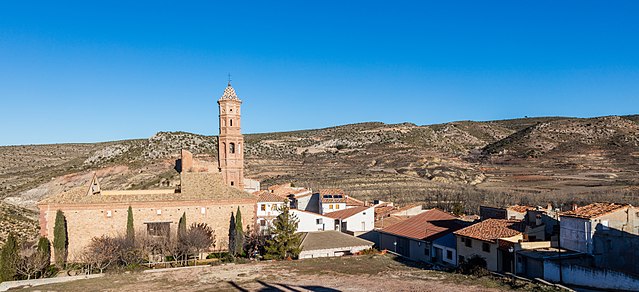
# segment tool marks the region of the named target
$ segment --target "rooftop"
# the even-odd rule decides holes
[[[268,191],[261,191],[257,193],[258,201],[259,202],[279,202],[279,203],[283,202],[287,199],[285,198],[277,195]]]
[[[579,207],[574,210],[568,211],[561,213],[561,216],[573,217],[587,219],[591,219],[602,216],[622,208],[629,206],[629,205],[618,204],[612,203],[594,203],[585,206]]]
[[[430,209],[420,214],[401,221],[395,224],[382,229],[382,232],[419,240],[433,240],[456,230],[462,229],[464,225],[453,215],[438,209]]]
[[[373,207],[360,206],[358,207],[354,207],[332,212],[325,214],[325,216],[335,219],[345,219],[354,215],[372,208]]]
[[[515,205],[507,208],[507,209],[520,213],[525,213],[529,210],[536,210],[536,208],[535,207],[520,205]]]
[[[301,243],[302,251],[315,250],[327,249],[346,248],[356,246],[372,246],[373,242],[356,237],[337,231],[319,231],[303,233],[303,237]]]
[[[455,232],[456,235],[463,236],[489,242],[496,242],[497,239],[511,237],[522,233],[525,227],[522,221],[517,220],[495,219],[487,219],[487,220],[477,223],[462,229]]]
[[[240,100],[236,93],[234,89],[229,82],[223,93],[223,94],[220,98],[220,100],[235,100],[240,101]]]
[[[157,201],[178,201],[201,200],[223,200],[256,199],[253,195],[228,186],[223,182],[221,173],[201,172],[185,172],[181,174],[181,193],[174,189],[152,190],[135,190],[115,191],[101,190],[98,192],[89,192],[90,186],[81,186],[53,195],[42,200],[39,204],[89,204],[112,203],[140,202]]]

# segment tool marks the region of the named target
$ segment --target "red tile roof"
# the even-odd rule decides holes
[[[379,228],[379,229],[391,226],[392,225],[396,224],[410,218],[409,216],[390,216],[388,217],[384,217],[381,219],[376,221],[375,224],[375,228]]]
[[[349,206],[363,206],[366,204],[362,201],[349,196],[347,196],[346,199],[346,205]]]
[[[268,191],[262,191],[258,193],[258,202],[283,202],[287,199],[274,194]]]
[[[520,213],[526,213],[528,209],[529,210],[536,210],[536,208],[535,207],[520,205],[515,205],[507,208],[507,209]]]
[[[422,240],[433,240],[454,231],[462,228],[463,226],[454,215],[448,213],[437,209],[430,209],[420,214],[395,224],[382,229],[381,232],[392,234],[404,237]]]
[[[496,242],[497,239],[502,238],[511,237],[522,233],[525,227],[523,222],[519,220],[493,219],[487,219],[487,220],[477,223],[462,229],[455,232],[456,235],[463,236],[489,242]]]
[[[335,219],[345,219],[359,213],[367,210],[373,207],[369,207],[361,206],[360,207],[356,207],[348,208],[343,210],[326,213],[325,216]]]
[[[585,206],[579,207],[575,210],[568,211],[561,213],[561,216],[576,217],[578,218],[591,219],[602,216],[622,208],[629,206],[630,205],[625,205],[610,203],[594,203]]]

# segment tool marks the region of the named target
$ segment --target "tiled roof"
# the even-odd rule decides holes
[[[197,172],[186,172],[181,174],[181,193],[173,189],[155,190],[108,191],[104,190],[95,194],[88,194],[89,186],[83,186],[74,188],[64,192],[59,193],[44,199],[39,203],[44,204],[86,204],[109,203],[136,202],[161,201],[213,200],[255,199],[255,196],[243,191],[227,186],[222,179],[221,173]]]
[[[238,100],[239,102],[239,98],[236,93],[234,89],[229,82],[227,87],[225,89],[223,94],[220,98],[220,100],[227,100],[225,99]]]
[[[262,191],[258,193],[258,202],[283,202],[287,199],[286,198],[279,196],[268,191]]]
[[[365,205],[363,201],[359,200],[349,196],[347,196],[346,201],[346,205],[349,206],[363,206]]]
[[[598,217],[628,206],[628,205],[617,204],[611,203],[595,203],[580,207],[575,210],[568,211],[561,213],[561,216],[575,217],[579,218],[590,219]]]
[[[311,232],[303,233],[303,237],[301,244],[302,251],[318,250],[329,249],[346,248],[358,246],[372,246],[373,242],[353,236],[337,231],[319,231],[315,232]]]
[[[409,216],[390,216],[388,217],[384,217],[381,219],[376,221],[375,224],[375,228],[381,229],[382,228],[388,227],[392,225],[396,224],[410,218]]]
[[[495,219],[487,219],[487,220],[477,223],[462,229],[455,232],[456,235],[468,237],[489,242],[495,242],[497,239],[502,238],[511,237],[522,233],[525,227],[522,221],[517,220]]]
[[[431,209],[395,224],[382,229],[382,232],[420,240],[433,240],[463,227],[462,223],[453,215],[438,209]]]
[[[285,184],[275,185],[269,187],[268,190],[272,192],[274,194],[283,197],[288,197],[289,195],[293,195],[296,197],[299,195],[306,193],[311,194],[311,191],[305,188],[301,187],[292,187],[290,182]]]
[[[520,213],[526,213],[528,209],[529,210],[536,210],[536,208],[535,207],[519,205],[515,205],[507,208],[507,209]]]
[[[342,189],[334,188],[330,188],[332,189],[320,189],[319,191],[321,203],[346,203],[347,199],[346,195]]]
[[[377,217],[384,217],[390,215],[394,210],[395,212],[396,208],[392,206],[388,206],[384,205],[386,206],[375,207],[376,218]]]
[[[367,210],[373,207],[371,207],[359,206],[361,207],[356,207],[348,208],[343,210],[326,213],[325,216],[335,219],[344,219],[352,216],[359,213]]]
[[[342,189],[336,188],[330,188],[328,189],[320,189],[319,191],[320,195],[337,195],[335,194],[341,195],[345,195],[345,193]]]

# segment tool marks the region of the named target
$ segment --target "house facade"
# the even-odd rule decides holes
[[[380,249],[384,249],[395,252],[405,257],[415,261],[440,264],[453,266],[457,264],[457,248],[453,232],[464,227],[466,224],[453,215],[438,209],[431,209],[382,229],[378,230],[380,239],[379,242]]]
[[[333,219],[337,230],[344,232],[348,232],[356,235],[373,230],[374,228],[374,207],[358,206],[360,207],[354,207],[343,210],[328,213],[324,215]]]
[[[335,223],[334,219],[323,215],[312,212],[296,209],[290,209],[289,212],[295,216],[298,221],[298,225],[297,232],[311,232],[320,231],[335,230],[339,230],[339,228],[336,229]]]
[[[487,219],[487,220],[477,223],[462,229],[455,232],[458,259],[458,263],[465,261],[476,255],[485,259],[487,265],[486,268],[491,271],[506,272],[510,272],[514,271],[514,245],[519,241],[524,239],[524,231],[525,227],[522,221],[517,220],[495,219]]]

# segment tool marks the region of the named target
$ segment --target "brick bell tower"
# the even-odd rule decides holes
[[[241,114],[240,109],[242,101],[238,97],[229,80],[229,82],[224,92],[218,101],[219,109],[219,126],[218,155],[219,170],[222,174],[224,180],[227,185],[242,190],[244,189],[244,157],[243,152],[244,148],[243,137],[241,133]]]

